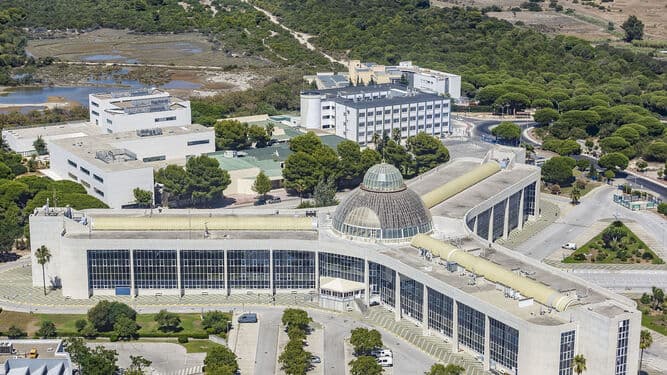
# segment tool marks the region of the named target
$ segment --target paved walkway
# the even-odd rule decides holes
[[[468,369],[467,375],[472,375],[485,374],[480,363],[467,353],[453,353],[451,344],[437,336],[425,336],[422,328],[404,319],[400,321],[396,322],[394,317],[394,313],[381,307],[371,307],[367,315],[363,317],[363,321],[373,326],[379,326],[417,347],[438,361],[447,364],[451,363],[460,365]]]
[[[667,337],[657,332],[649,330],[651,333],[653,340],[652,346],[644,351],[643,364],[643,369],[648,370],[650,374],[667,374]]]
[[[541,213],[537,220],[527,222],[524,226],[522,230],[514,230],[508,234],[508,239],[505,240],[501,239],[496,242],[508,248],[512,249],[528,240],[555,222],[560,215],[560,209],[558,205],[544,199],[541,199],[540,203]]]

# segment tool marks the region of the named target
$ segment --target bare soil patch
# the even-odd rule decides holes
[[[552,11],[536,12],[532,12],[524,11],[515,13],[511,12],[491,12],[487,13],[489,16],[508,21],[514,24],[519,21],[523,22],[525,25],[543,33],[568,35],[580,37],[589,40],[614,39],[613,35],[609,34],[603,27],[589,23],[561,13]]]
[[[559,0],[558,2],[565,9],[573,9],[578,14],[600,20],[600,23],[613,22],[616,32],[622,32],[620,26],[631,15],[636,15],[645,25],[645,39],[667,41],[667,0],[616,0],[604,3],[599,0],[594,0],[595,6],[583,5],[581,0],[576,3],[571,0]],[[604,27],[584,21],[578,21],[590,26],[578,26],[571,21],[567,22],[561,18],[550,20],[541,15],[546,12],[530,12],[525,10],[516,14],[518,18],[528,25],[539,29],[540,20],[545,20],[545,32],[572,35],[589,40],[614,37],[610,34],[605,32]],[[461,7],[470,6],[481,8],[495,5],[500,7],[504,12],[488,14],[491,16],[515,22],[506,15],[511,8],[518,6],[526,0],[433,0],[432,5],[442,7]],[[589,36],[592,27],[598,36]],[[549,5],[546,1],[541,4],[544,10]],[[562,23],[562,32],[558,27]]]

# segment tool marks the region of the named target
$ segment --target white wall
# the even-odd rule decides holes
[[[210,130],[200,132],[172,135],[167,131],[162,135],[158,136],[152,136],[124,140],[110,143],[116,147],[129,149],[137,155],[138,161],[146,157],[152,157],[161,155],[165,155],[166,159],[184,159],[188,156],[196,155],[200,155],[204,153],[210,153],[215,151],[215,135],[214,131],[211,127]],[[188,146],[188,142],[203,140],[208,140],[208,143],[192,145]]]
[[[320,129],[321,125],[321,94],[317,93],[302,93],[300,96],[300,110],[301,126],[307,129]]]

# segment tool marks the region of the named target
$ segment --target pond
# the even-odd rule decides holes
[[[0,93],[0,105],[14,105],[21,107],[20,111],[24,113],[30,110],[44,109],[39,104],[48,102],[49,97],[63,97],[67,101],[74,101],[86,106],[88,105],[88,98],[90,94],[131,89],[136,89],[145,88],[146,86],[135,80],[118,80],[108,76],[100,79],[88,79],[89,85],[75,86],[51,87],[19,87],[10,89],[4,92]],[[173,80],[159,87],[165,89],[195,89],[201,87],[201,84],[182,80]],[[0,108],[0,113],[6,113],[10,110]],[[22,105],[33,105],[23,107]]]

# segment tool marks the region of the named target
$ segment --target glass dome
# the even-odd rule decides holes
[[[362,184],[362,188],[366,190],[380,192],[391,192],[403,190],[407,187],[404,184],[402,175],[398,169],[392,165],[385,163],[375,165],[368,169],[364,177]]]
[[[430,213],[419,196],[405,185],[399,171],[393,166],[386,164],[381,164],[371,167],[366,173],[361,187],[348,195],[337,208],[334,214],[332,222],[334,231],[344,237],[355,240],[387,242],[407,242],[418,233],[428,233],[432,231],[432,219]]]

